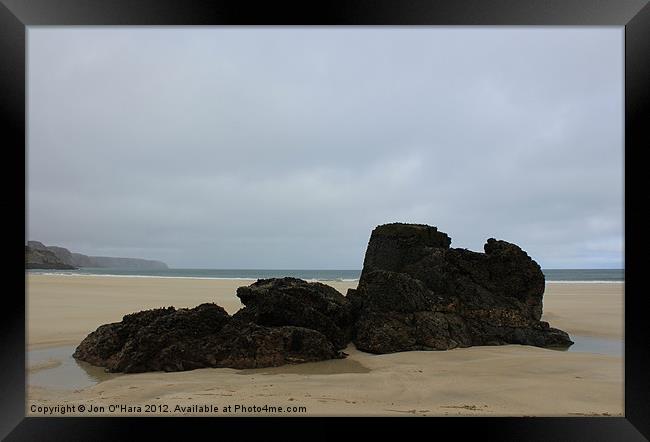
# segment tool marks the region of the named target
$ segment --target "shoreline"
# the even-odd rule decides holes
[[[227,281],[231,280],[244,281],[255,281],[259,279],[267,279],[272,276],[258,277],[232,277],[210,276],[191,276],[179,275],[175,276],[159,275],[116,274],[92,273],[77,273],[49,271],[45,269],[33,269],[25,272],[26,278],[30,276],[92,277],[127,278],[175,279],[204,280],[222,280]],[[546,280],[545,284],[624,284],[625,280]],[[333,282],[358,282],[360,278],[311,278],[301,277],[299,278],[309,282],[320,282],[324,283]],[[297,270],[288,270],[289,273]]]
[[[205,277],[183,276],[166,276],[144,275],[127,275],[105,274],[60,273],[55,273],[25,272],[26,281],[32,278],[40,278],[44,277],[51,278],[104,278],[137,279],[166,279],[199,280],[208,281],[212,280],[219,281],[251,281],[255,282],[259,279],[268,279],[266,278],[240,277]],[[554,284],[625,284],[624,280],[550,280],[546,280],[545,285]],[[325,283],[329,282],[350,283],[358,283],[359,279],[345,278],[328,279],[318,278],[299,278],[307,281],[311,281]]]

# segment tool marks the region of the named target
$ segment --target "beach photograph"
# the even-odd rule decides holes
[[[624,30],[617,27],[72,27],[30,26],[27,31],[27,104],[25,294],[26,416],[324,417],[345,416],[415,417],[624,417],[625,283],[624,238]]]

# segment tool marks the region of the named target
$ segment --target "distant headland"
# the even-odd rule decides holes
[[[25,269],[43,269],[72,270],[85,267],[92,268],[113,268],[147,270],[161,270],[168,269],[168,265],[160,261],[136,258],[92,256],[72,252],[65,248],[56,246],[46,246],[42,243],[37,241],[29,241],[25,247]]]

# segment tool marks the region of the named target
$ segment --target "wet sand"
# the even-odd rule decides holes
[[[56,412],[31,411],[31,407],[75,405],[75,411],[64,415],[193,415],[197,416],[240,415],[437,415],[530,416],[623,415],[623,357],[615,355],[551,350],[524,346],[476,347],[439,352],[408,352],[385,355],[372,355],[358,351],[350,344],[347,359],[251,370],[205,369],[174,373],[146,373],[115,376],[91,386],[71,389],[28,385],[27,415],[62,415]],[[234,294],[238,286],[250,284],[252,280],[218,280],[28,275],[27,282],[28,349],[35,350],[74,345],[103,323],[120,321],[123,315],[144,309],[165,306],[192,307],[203,302],[216,302],[232,314],[242,306]],[[572,335],[619,340],[623,338],[623,284],[549,284],[544,299],[544,320]],[[305,407],[289,413],[274,409],[247,412],[235,411],[235,405],[263,407]],[[49,369],[28,361],[28,371],[42,375]],[[343,293],[356,282],[328,282]],[[203,412],[195,407],[211,404],[211,412]],[[92,406],[100,408],[90,414],[87,409]],[[86,411],[79,412],[78,405],[86,406]]]

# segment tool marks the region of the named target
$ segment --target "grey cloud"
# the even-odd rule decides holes
[[[370,229],[390,220],[434,224],[452,236],[452,245],[480,250],[485,239],[491,235],[518,243],[545,267],[619,267],[623,265],[623,28],[158,28],[32,28],[28,36],[28,237],[82,252],[161,259],[176,267],[249,268],[360,268]]]

